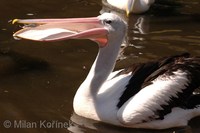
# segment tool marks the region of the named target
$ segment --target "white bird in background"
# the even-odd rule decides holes
[[[127,11],[125,12],[128,14],[133,13],[138,14],[143,13],[149,10],[150,6],[156,1],[154,0],[102,0],[102,3],[107,5],[108,4],[112,6],[121,10]]]
[[[187,53],[180,55],[172,56],[159,59],[159,60],[146,63],[135,64],[130,67],[113,72],[119,50],[126,33],[126,24],[119,16],[109,13],[105,13],[99,16],[91,18],[57,19],[36,19],[14,20],[14,22],[30,24],[36,24],[36,27],[27,26],[14,34],[15,37],[29,39],[37,41],[55,41],[69,39],[89,39],[98,43],[99,47],[99,51],[95,60],[85,80],[78,89],[74,99],[73,105],[75,113],[83,117],[119,126],[135,128],[141,128],[162,129],[187,125],[189,120],[196,116],[200,115],[200,94],[194,92],[200,87],[200,57],[192,57]]]

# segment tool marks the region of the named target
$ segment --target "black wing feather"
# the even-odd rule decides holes
[[[159,119],[163,119],[166,114],[170,113],[172,108],[175,107],[189,108],[196,106],[200,102],[196,102],[192,105],[190,107],[189,103],[191,103],[191,98],[192,100],[194,96],[192,95],[193,91],[199,87],[200,85],[200,57],[192,57],[187,53],[183,53],[185,54],[178,55],[162,58],[157,61],[148,62],[148,63],[135,64],[131,67],[130,67],[119,73],[120,74],[128,73],[132,71],[132,75],[133,75],[120,98],[118,103],[117,106],[119,108],[130,98],[139,92],[141,89],[150,84],[152,84],[152,81],[157,78],[161,75],[169,76],[174,74],[173,72],[178,71],[176,70],[181,70],[187,73],[187,77],[190,82],[186,87],[188,87],[187,88],[177,94],[178,97],[171,97],[171,99],[168,103],[168,105],[162,105],[160,106],[164,109],[155,111],[155,115],[160,117],[157,118]],[[199,97],[195,96],[196,99],[200,100]]]

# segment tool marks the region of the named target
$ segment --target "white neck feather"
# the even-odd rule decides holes
[[[116,21],[113,20],[112,25],[105,25],[105,28],[107,28],[109,33],[107,34],[108,44],[104,47],[102,48],[100,47],[96,58],[90,70],[88,75],[77,91],[75,96],[73,104],[75,113],[79,115],[84,117],[98,119],[98,114],[96,111],[96,106],[100,99],[98,98],[98,94],[101,87],[106,81],[111,72],[113,71],[119,51],[126,32],[126,25],[123,21],[122,19],[116,18]],[[116,16],[113,15],[113,17],[116,17]],[[124,23],[122,24],[119,23]]]
[[[106,47],[102,48],[99,48],[99,51],[97,56],[93,64],[87,77],[83,83],[81,85],[77,91],[75,96],[74,99],[73,105],[75,113],[81,116],[87,117],[88,118],[92,118],[98,120],[98,116],[96,112],[96,104],[98,101],[97,95],[101,87],[107,79],[110,73],[112,72],[115,65],[116,59],[118,55],[122,41],[121,39],[123,36],[122,37],[118,39],[117,38],[109,42]]]
[[[87,97],[91,97],[95,98],[99,90],[102,85],[106,80],[111,72],[112,72],[115,65],[116,59],[118,55],[120,48],[122,41],[121,41],[117,39],[114,40],[109,42],[109,43],[106,47],[102,48],[99,48],[99,51],[97,56],[91,68],[87,77],[78,90],[80,90],[82,95],[85,94],[83,95]],[[81,91],[82,90],[84,91]]]

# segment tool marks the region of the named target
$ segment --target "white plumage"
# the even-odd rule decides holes
[[[143,13],[149,10],[150,6],[156,1],[154,0],[107,0],[107,3],[114,7],[127,12],[127,14],[132,13],[137,13],[135,14]]]

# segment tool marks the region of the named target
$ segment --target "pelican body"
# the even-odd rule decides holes
[[[36,24],[36,27],[28,26],[14,34],[15,37],[39,41],[55,41],[69,39],[89,39],[98,43],[99,49],[97,56],[91,68],[87,77],[77,90],[73,104],[74,112],[80,116],[115,125],[124,127],[156,129],[163,129],[182,126],[186,126],[189,120],[200,115],[200,94],[196,92],[200,85],[200,57],[192,57],[187,53],[162,58],[156,61],[153,61],[146,63],[135,64],[129,67],[117,71],[113,71],[122,41],[125,36],[127,27],[125,22],[118,16],[110,13],[105,13],[99,16],[91,18],[63,19],[36,19],[14,20],[19,23]]]

